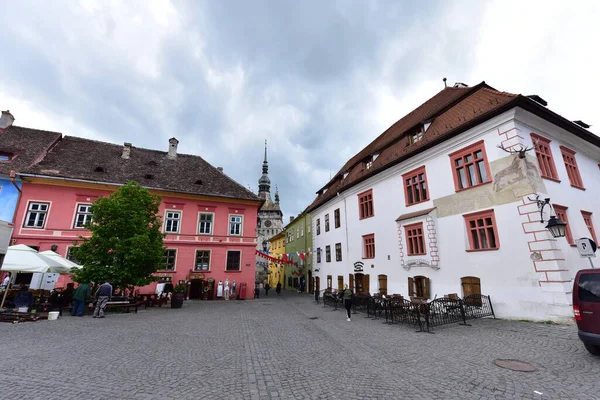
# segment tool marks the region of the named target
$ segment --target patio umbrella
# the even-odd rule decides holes
[[[80,269],[84,267],[71,261],[65,258],[59,254],[51,250],[47,250],[45,251],[38,253],[40,254],[49,257],[55,261],[59,262],[60,263],[64,266],[73,269]],[[40,282],[40,288],[39,286],[40,289],[43,283],[43,279],[41,279]]]
[[[40,254],[31,247],[24,245],[15,245],[8,247],[5,257],[0,270],[12,272],[37,273],[67,273],[73,268],[65,265],[53,258]],[[5,299],[10,288],[10,280],[1,302],[0,309],[4,306]]]

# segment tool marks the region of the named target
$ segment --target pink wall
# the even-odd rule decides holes
[[[241,283],[246,282],[248,289],[245,297],[252,299],[255,276],[256,225],[258,205],[241,204],[181,198],[173,196],[163,196],[159,214],[164,218],[165,210],[173,210],[182,211],[179,233],[165,236],[165,247],[177,250],[175,271],[158,271],[162,275],[170,275],[174,284],[181,280],[187,281],[189,273],[194,269],[196,250],[211,250],[210,271],[202,271],[207,278],[212,277],[218,282],[227,278],[231,281],[235,280],[239,288]],[[25,183],[23,187],[22,197],[18,207],[13,238],[16,243],[40,247],[40,251],[49,250],[52,245],[57,245],[59,254],[66,256],[67,250],[80,235],[85,236],[89,234],[86,230],[74,228],[77,204],[88,204],[100,196],[107,196],[111,193],[103,190]],[[27,208],[30,201],[51,203],[44,228],[40,229],[24,227]],[[214,212],[213,235],[198,235],[197,230],[199,212]],[[241,250],[241,271],[225,271],[227,250]],[[243,215],[242,236],[228,236],[230,214]],[[140,288],[141,294],[154,292],[155,284]]]

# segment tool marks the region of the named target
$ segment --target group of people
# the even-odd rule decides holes
[[[83,283],[78,286],[73,295],[73,307],[71,315],[74,316],[83,317],[85,305],[92,299],[91,286],[93,286],[93,282],[89,283]],[[105,318],[105,310],[107,303],[113,294],[113,289],[108,280],[99,286],[94,295],[96,302],[96,306],[93,313],[93,318]]]
[[[259,285],[256,285],[254,291],[254,297],[255,299],[259,298],[260,294],[260,289]],[[271,288],[268,282],[266,283],[265,283],[263,287],[265,291],[265,295],[268,296],[268,293]],[[281,283],[277,283],[276,288],[276,292],[279,296],[281,293],[281,289],[282,287]]]

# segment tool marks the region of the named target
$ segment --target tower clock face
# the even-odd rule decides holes
[[[267,220],[267,222],[266,220],[264,224],[266,228],[271,227],[272,224],[270,220]]]

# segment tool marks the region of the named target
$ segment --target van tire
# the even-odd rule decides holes
[[[585,348],[589,351],[588,352],[594,355],[600,355],[600,346],[596,346],[588,344],[584,344]]]

